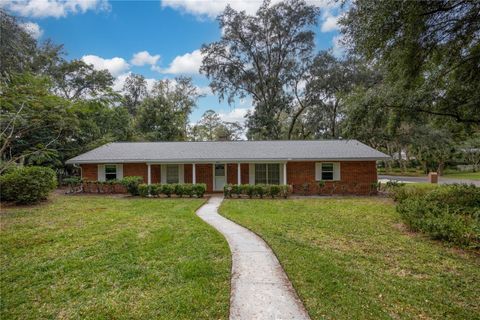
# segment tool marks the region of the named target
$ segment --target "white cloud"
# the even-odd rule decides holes
[[[12,0],[0,5],[8,10],[21,16],[28,17],[42,18],[49,17],[54,17],[56,18],[65,17],[69,14],[84,13],[90,10],[101,11],[106,11],[110,10],[110,5],[107,0]]]
[[[329,32],[334,31],[339,29],[338,22],[340,16],[334,16],[329,13],[327,13],[324,18],[324,20],[321,27],[321,31],[324,32]]]
[[[135,53],[132,58],[130,62],[134,65],[137,66],[152,65],[152,67],[157,64],[158,60],[160,59],[160,55],[152,55],[147,51],[140,51],[142,52]]]
[[[43,31],[37,23],[31,22],[26,22],[24,23],[20,23],[20,27],[26,31],[28,33],[35,39],[39,39],[43,34]]]
[[[167,7],[197,16],[210,18],[210,19],[214,18],[222,12],[228,3],[234,9],[238,11],[245,11],[249,14],[254,14],[261,5],[264,0],[248,0],[244,1],[236,0],[162,0],[161,5],[163,8]],[[337,6],[336,2],[329,0],[308,0],[305,2],[323,8]],[[271,5],[279,2],[282,0],[271,0]]]
[[[163,73],[176,74],[195,74],[199,73],[199,69],[201,65],[202,61],[202,55],[200,50],[196,50],[192,52],[184,54],[185,55],[175,57],[173,61],[170,64],[168,68],[162,71]]]
[[[332,48],[332,52],[334,56],[339,57],[343,56],[345,53],[346,49],[343,43],[342,42],[344,39],[342,35],[338,35],[334,37],[333,36],[332,42],[333,46]]]
[[[113,87],[114,90],[120,92],[123,90],[123,87],[127,77],[131,74],[131,72],[127,72],[119,75],[115,78],[114,82]],[[154,83],[158,80],[151,78],[146,78],[145,81],[146,81],[147,89],[150,92],[153,88]]]
[[[85,63],[93,65],[95,69],[100,70],[107,69],[111,73],[114,78],[124,73],[131,67],[123,58],[116,57],[109,59],[105,59],[101,57],[94,55],[86,55],[81,58]]]
[[[235,108],[227,112],[222,111],[218,112],[219,115],[222,121],[231,122],[239,122],[243,124],[245,121],[245,115],[246,115],[248,111],[253,110],[253,108]]]

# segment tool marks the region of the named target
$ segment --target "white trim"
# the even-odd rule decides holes
[[[192,165],[192,184],[196,184],[196,165],[194,162]]]
[[[237,163],[237,184],[240,185],[241,185],[241,163]]]
[[[297,158],[257,159],[240,159],[236,158],[228,159],[205,159],[200,161],[196,159],[176,159],[162,160],[154,159],[146,160],[126,159],[122,160],[118,159],[113,160],[116,163],[144,163],[148,162],[152,164],[180,164],[189,163],[208,164],[221,162],[225,162],[232,163],[230,162],[251,163],[252,161],[255,163],[270,163],[274,162],[278,163],[287,161],[306,162],[328,162],[351,161],[355,162],[358,161],[373,161],[390,160],[392,157],[360,157],[358,158]],[[67,160],[65,164],[111,164],[112,160]]]
[[[97,180],[103,182],[106,180],[105,177],[105,164],[99,164],[97,167]]]
[[[151,164],[147,164],[147,178],[148,176],[147,183],[149,185],[151,185]]]
[[[184,164],[179,164],[178,167],[178,183],[182,183],[183,185],[184,181]]]
[[[116,167],[117,173],[116,171],[117,176],[117,180],[119,180],[123,179],[123,164],[117,164]]]
[[[283,164],[283,175],[282,184],[286,185],[287,183],[287,164],[285,161]]]
[[[318,181],[322,180],[322,164],[324,163],[328,163],[333,165],[333,179],[331,180],[324,180],[327,181],[340,181],[341,179],[341,169],[340,162],[322,161],[324,162],[316,162],[315,165],[315,180]]]
[[[161,184],[166,184],[166,166],[167,165],[163,164],[159,167],[161,167]]]

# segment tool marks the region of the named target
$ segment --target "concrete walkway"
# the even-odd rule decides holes
[[[231,283],[230,316],[231,320],[243,319],[247,320],[260,319],[310,319],[308,315],[276,257],[266,243],[254,233],[219,215],[217,210],[223,199],[221,196],[212,196],[207,203],[197,211],[197,215],[224,235],[230,247],[232,254],[232,276]]]

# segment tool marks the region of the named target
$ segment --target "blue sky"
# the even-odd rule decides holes
[[[50,38],[56,43],[64,44],[68,59],[82,59],[100,69],[108,68],[116,80],[115,89],[120,89],[123,81],[129,72],[139,73],[145,76],[151,85],[155,80],[175,77],[181,75],[191,76],[195,83],[206,96],[199,100],[198,107],[191,116],[191,122],[196,122],[207,109],[214,109],[227,121],[241,121],[245,113],[251,106],[250,99],[239,101],[230,107],[226,102],[221,102],[208,90],[208,80],[197,72],[202,57],[198,51],[202,44],[218,40],[221,35],[215,16],[229,3],[235,9],[254,13],[261,2],[256,0],[241,1],[237,0],[182,0],[136,1],[78,0],[65,1],[59,0],[21,0],[1,3],[8,11],[22,18],[27,29],[41,41]],[[322,11],[316,31],[316,45],[318,50],[332,48],[336,51],[340,50],[335,44],[338,37],[338,27],[336,23],[340,9],[327,0],[308,0],[308,2],[319,6]]]

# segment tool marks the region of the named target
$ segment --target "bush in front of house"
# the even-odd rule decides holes
[[[142,177],[138,176],[126,176],[128,177],[124,177],[121,181],[121,184],[126,187],[128,194],[129,192],[132,196],[136,196],[139,195],[139,191],[138,186],[142,183],[143,179]]]
[[[446,185],[433,188],[419,188],[409,187],[404,190],[398,189],[394,197],[398,202],[396,210],[400,213],[403,220],[412,230],[424,232],[434,239],[446,241],[464,247],[477,249],[480,248],[480,188],[470,185]]]
[[[243,196],[248,196],[248,198],[252,198],[257,197],[262,198],[265,196],[270,196],[272,199],[280,196],[286,198],[290,195],[291,191],[291,187],[288,185],[280,185],[260,184],[256,185],[250,184],[239,185],[233,184],[229,184],[224,186],[224,196],[231,198],[234,194],[239,198]]]
[[[52,169],[46,167],[34,166],[29,166],[27,167],[20,167],[4,175],[0,176],[0,196],[2,201],[12,201],[18,204],[33,204],[46,199],[51,191],[55,189],[57,185],[56,174]]]
[[[200,184],[192,184],[193,192],[198,198],[202,198],[203,197],[205,193],[207,188],[206,184],[202,183],[198,183]]]
[[[140,184],[138,187],[138,191],[139,195],[143,197],[147,197],[150,193],[150,186],[146,184]]]

